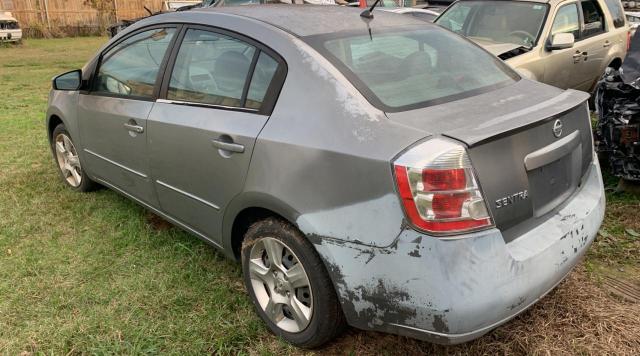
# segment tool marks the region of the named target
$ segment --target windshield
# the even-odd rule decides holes
[[[480,48],[460,37],[434,26],[420,26],[409,29],[398,28],[371,35],[346,36],[341,34],[333,34],[334,38],[319,40],[322,52],[345,74],[372,103],[385,111],[396,111],[407,110],[478,94],[514,82],[519,77],[503,63]]]
[[[434,22],[452,31],[480,42],[497,43],[511,43],[525,46],[530,48],[536,45],[546,16],[548,5],[539,3],[531,2],[495,1],[461,1],[454,4]]]

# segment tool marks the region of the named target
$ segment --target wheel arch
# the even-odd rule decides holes
[[[616,57],[611,60],[607,67],[611,67],[617,70],[618,69],[621,67],[622,63],[622,59],[618,57]]]
[[[65,124],[66,127],[66,125],[61,116],[55,113],[53,113],[47,117],[47,133],[49,141],[51,142],[53,138],[53,132],[56,127],[60,124]]]
[[[274,217],[287,222],[296,228],[300,229],[295,222],[299,214],[298,212],[286,203],[279,199],[264,193],[254,192],[242,194],[234,199],[227,207],[225,211],[223,223],[223,244],[226,254],[231,258],[239,261],[242,242],[244,235],[251,225],[256,222],[270,217]]]

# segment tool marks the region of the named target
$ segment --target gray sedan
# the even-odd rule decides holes
[[[100,185],[109,187],[220,249],[229,258],[241,261],[246,289],[258,313],[272,332],[297,346],[316,347],[335,337],[346,325],[410,336],[439,343],[459,343],[479,337],[528,308],[561,282],[584,254],[602,222],[605,203],[599,165],[594,153],[585,92],[559,89],[524,79],[478,46],[446,30],[411,17],[375,10],[373,19],[362,18],[358,8],[275,5],[203,9],[158,15],[139,21],[108,42],[84,68],[54,77],[47,115],[47,132],[61,177],[70,188],[84,193]]]

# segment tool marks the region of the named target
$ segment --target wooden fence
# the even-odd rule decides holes
[[[164,0],[0,0],[0,11],[10,11],[20,23],[25,37],[45,37],[69,35],[73,36],[102,34],[107,26],[124,19],[131,19],[149,15],[144,6],[154,12],[164,10]]]

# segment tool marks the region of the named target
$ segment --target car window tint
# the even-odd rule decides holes
[[[254,54],[256,50],[253,46],[228,36],[208,31],[189,29],[186,34],[179,50],[171,77],[167,95],[168,99],[234,107],[242,107],[242,96]]]
[[[508,84],[514,80],[514,75],[493,56],[456,35],[439,29],[424,29],[421,25],[419,30],[401,30],[373,35],[361,35],[330,39],[324,42],[324,48],[343,65],[384,105],[391,108],[402,108],[413,105],[425,105],[430,101],[469,93],[496,85]]]
[[[104,54],[94,82],[94,91],[136,97],[152,97],[157,75],[169,44],[175,33],[175,28],[162,28],[142,32],[128,38],[117,45]]]
[[[581,5],[583,14],[584,24],[584,29],[583,33],[584,37],[592,36],[599,33],[604,32],[604,20],[603,13],[597,1],[598,0],[582,0]]]
[[[613,23],[616,28],[621,27],[625,25],[625,15],[624,10],[622,4],[620,0],[605,0],[606,5],[613,18]]]
[[[268,55],[263,52],[261,52],[254,71],[247,96],[246,107],[256,109],[260,109],[270,84],[278,67],[278,62]]]
[[[569,4],[561,7],[556,14],[552,27],[551,32],[552,36],[559,33],[569,33],[573,34],[575,39],[577,39],[579,35],[579,29],[580,25],[579,22],[578,9],[576,3],[572,4]]]

